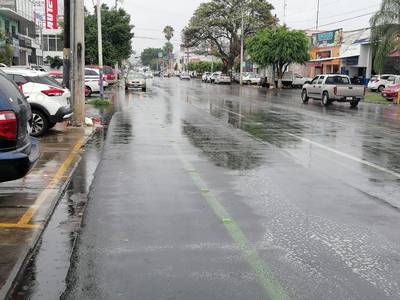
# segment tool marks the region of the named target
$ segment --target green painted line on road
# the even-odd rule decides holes
[[[209,189],[204,181],[194,167],[191,162],[186,159],[184,154],[177,144],[173,144],[173,145],[183,164],[185,169],[191,177],[194,184],[199,190],[207,202],[226,229],[232,239],[239,247],[251,269],[255,273],[267,299],[276,300],[285,300],[289,298],[281,285],[274,277],[272,273],[265,264],[265,263],[259,255],[255,247],[253,247],[238,225],[229,214],[221,203]]]

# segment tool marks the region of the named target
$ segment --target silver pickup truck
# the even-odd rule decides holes
[[[365,87],[361,85],[352,85],[349,76],[344,75],[333,74],[335,75],[320,75],[315,77],[310,83],[306,83],[303,87],[301,96],[303,101],[303,103],[307,103],[310,98],[312,99],[321,100],[322,106],[327,106],[334,101],[343,102],[350,102],[351,107],[357,107],[360,100],[364,98],[365,92]]]

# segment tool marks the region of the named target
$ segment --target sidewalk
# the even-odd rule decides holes
[[[34,169],[26,178],[16,181],[0,184],[0,299],[5,298],[9,290],[13,285],[21,268],[26,262],[39,239],[48,221],[76,166],[80,159],[80,149],[86,142],[92,132],[92,128],[69,128],[64,131],[53,130],[46,136],[40,140],[41,157]]]

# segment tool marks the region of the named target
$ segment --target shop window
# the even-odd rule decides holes
[[[43,35],[43,44],[42,42],[43,51],[49,51],[48,39],[48,35]]]
[[[48,41],[49,45],[48,45],[49,47],[49,51],[57,51],[56,42],[56,36],[54,35],[49,35],[49,39]]]
[[[57,51],[63,51],[64,45],[64,41],[62,36],[57,36]]]

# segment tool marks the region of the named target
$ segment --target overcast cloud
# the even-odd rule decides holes
[[[205,2],[201,0],[171,0],[167,1],[153,0],[140,1],[136,0],[124,0],[123,7],[132,15],[132,21],[135,26],[135,31],[134,48],[138,55],[143,49],[149,47],[161,47],[164,42],[164,38],[161,32],[165,25],[171,25],[175,28],[176,32],[173,42],[176,50],[180,44],[180,33],[200,3]],[[350,30],[357,29],[369,26],[370,13],[376,11],[379,7],[381,0],[320,0],[320,24],[324,25],[366,14],[368,15],[354,19],[338,23],[319,27],[322,29],[333,29],[342,28],[345,30]],[[315,28],[316,16],[317,0],[287,0],[286,16],[285,20],[288,25],[293,28],[302,29]],[[275,7],[274,12],[282,22],[284,18],[284,0],[269,0]],[[85,0],[85,4],[89,8],[93,7],[93,0]],[[101,0],[109,5],[113,5],[114,0]]]

